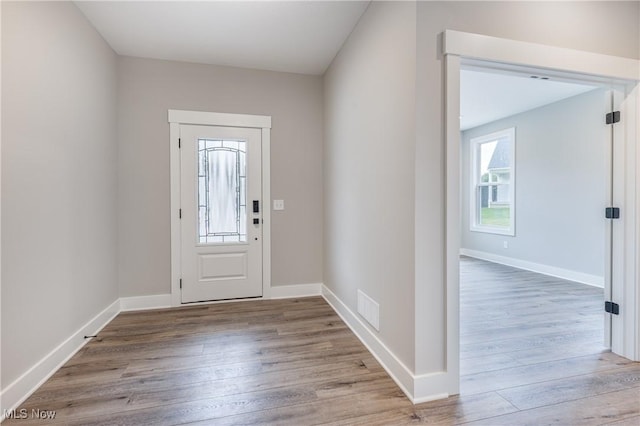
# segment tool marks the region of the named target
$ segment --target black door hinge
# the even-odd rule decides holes
[[[619,305],[616,303],[609,301],[605,301],[605,312],[610,313],[615,315],[619,315]]]
[[[180,277],[179,281],[180,289],[182,289],[182,280]]]
[[[179,138],[179,150],[181,147],[181,138]]]
[[[620,217],[620,209],[616,207],[607,207],[605,210],[605,218],[610,219],[619,219]]]
[[[605,117],[606,117],[606,124],[610,124],[617,123],[620,121],[620,111],[612,111],[614,112],[607,113]]]
[[[179,209],[179,219],[181,219],[182,215],[182,211],[183,210]]]

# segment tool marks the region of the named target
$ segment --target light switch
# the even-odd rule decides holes
[[[273,200],[273,210],[284,210],[284,200]]]

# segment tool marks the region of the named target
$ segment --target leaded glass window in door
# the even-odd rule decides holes
[[[243,243],[247,241],[246,219],[246,140],[230,140],[198,139],[198,146],[198,240],[199,244]]]

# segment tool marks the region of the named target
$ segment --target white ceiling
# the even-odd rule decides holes
[[[568,98],[595,89],[594,85],[585,85],[537,78],[532,78],[528,75],[505,74],[494,72],[483,72],[465,69],[461,71],[460,91],[461,90],[460,118],[461,130],[465,130]]]
[[[256,69],[319,75],[324,73],[368,6],[369,1],[303,1],[75,1],[77,6],[116,52],[120,55],[222,65]],[[468,129],[591,90],[594,86],[586,86],[551,80],[533,79],[512,73],[480,72],[476,69],[464,69],[461,74],[461,129]]]
[[[77,6],[116,52],[120,55],[232,66],[257,69],[319,75],[323,74],[367,7],[368,1],[207,1],[200,2],[186,1],[133,1],[129,2],[99,1],[75,1]]]

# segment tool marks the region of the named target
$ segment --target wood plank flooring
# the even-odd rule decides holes
[[[477,260],[461,258],[461,396],[413,406],[375,360],[322,298],[239,302],[120,314],[20,407],[30,414],[32,409],[56,410],[55,420],[7,419],[2,425],[56,424],[75,425],[241,425],[252,424],[295,425],[462,424],[487,425],[640,425],[640,366],[602,350],[602,290]]]

